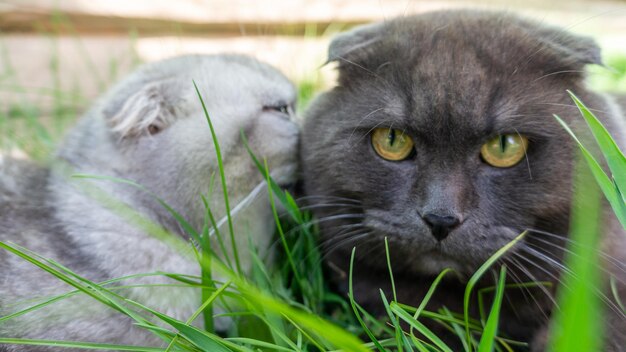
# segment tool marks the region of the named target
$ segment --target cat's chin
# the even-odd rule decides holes
[[[424,275],[437,275],[446,269],[451,269],[457,273],[461,273],[467,271],[467,264],[463,264],[437,250],[433,250],[419,255],[420,256],[413,261],[412,267],[415,272]]]

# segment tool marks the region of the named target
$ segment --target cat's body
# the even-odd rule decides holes
[[[134,211],[157,226],[187,239],[188,235],[154,196],[159,197],[181,214],[198,230],[202,229],[206,211],[200,196],[208,193],[213,179],[213,192],[207,200],[218,222],[225,214],[217,160],[209,127],[193,85],[194,80],[205,101],[221,147],[231,207],[247,204],[235,217],[235,231],[243,268],[249,266],[248,239],[257,245],[262,253],[267,251],[273,232],[273,220],[261,173],[255,167],[240,139],[240,131],[245,133],[254,152],[266,158],[278,182],[284,184],[292,182],[296,165],[297,126],[289,117],[295,94],[292,84],[272,67],[247,57],[223,55],[219,56],[186,56],[144,66],[119,84],[84,116],[69,134],[51,167],[39,167],[23,161],[0,159],[0,241],[16,243],[45,257],[53,259],[91,280],[99,282],[132,274],[162,272],[197,275],[201,272],[189,246],[187,257],[145,231],[129,212]],[[131,324],[131,320],[91,299],[80,295],[0,324],[0,336],[153,345],[158,341],[153,335]],[[0,254],[0,315],[4,316],[29,305],[16,302],[68,292],[71,288],[23,259],[2,250]],[[188,288],[138,288],[124,291],[128,297],[182,320],[187,320],[200,305],[199,291]],[[85,174],[129,179],[143,186],[155,195],[130,185],[108,180],[68,178],[69,174]],[[161,275],[124,281],[125,284],[174,282]],[[0,351],[39,350],[35,347],[0,345]]]
[[[461,312],[466,279],[490,256],[525,230],[532,230],[503,260],[509,267],[509,281],[550,281],[555,287],[506,290],[500,329],[505,335],[528,342],[535,351],[543,349],[559,275],[559,265],[569,229],[574,143],[552,115],[557,113],[582,136],[586,134],[583,121],[565,90],[570,89],[595,111],[624,148],[626,135],[625,122],[617,105],[584,87],[582,68],[587,64],[600,63],[599,50],[593,41],[507,14],[464,11],[450,11],[407,17],[361,27],[334,38],[329,50],[329,61],[339,62],[338,86],[318,97],[306,113],[301,153],[307,195],[319,220],[330,271],[341,292],[346,292],[350,253],[355,246],[354,282],[356,301],[382,314],[379,288],[384,288],[390,298],[390,282],[385,255],[384,238],[388,238],[398,302],[418,305],[437,274],[447,267],[456,270],[438,288],[428,307],[436,310],[444,305],[454,312]],[[604,251],[618,262],[617,267],[605,266],[616,276],[622,300],[626,295],[626,233],[607,208],[604,221]],[[521,161],[503,168],[489,165],[481,155],[485,143],[496,136],[528,137]],[[393,144],[392,129],[409,137],[416,146],[399,161],[383,158],[372,140],[379,129],[387,129]],[[607,292],[607,351],[620,351],[626,349],[626,318]],[[482,286],[494,285],[489,279]]]

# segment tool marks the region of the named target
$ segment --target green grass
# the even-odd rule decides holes
[[[277,235],[282,251],[273,266],[265,264],[253,247],[249,254],[255,260],[250,276],[243,275],[237,259],[243,251],[228,253],[210,208],[206,205],[206,220],[203,228],[196,229],[164,202],[160,201],[199,247],[195,256],[202,271],[199,277],[184,276],[176,273],[147,273],[143,275],[161,275],[177,280],[173,285],[201,290],[202,302],[194,314],[183,322],[123,297],[119,278],[100,283],[89,281],[59,264],[17,246],[0,242],[0,250],[9,251],[70,285],[72,290],[57,296],[40,298],[0,319],[0,324],[10,324],[12,319],[76,295],[84,295],[133,319],[136,323],[164,340],[167,347],[158,348],[97,344],[72,341],[29,340],[0,337],[0,344],[50,345],[87,349],[110,349],[130,351],[362,351],[370,350],[427,351],[452,351],[450,347],[428,328],[433,321],[445,327],[456,336],[465,351],[507,351],[525,346],[524,342],[512,341],[498,334],[499,313],[505,292],[506,266],[497,267],[499,274],[495,287],[480,290],[477,302],[469,300],[476,282],[514,242],[510,243],[486,262],[468,282],[464,303],[464,312],[452,312],[444,308],[437,311],[428,311],[425,306],[437,293],[437,286],[449,271],[441,272],[416,308],[397,301],[394,288],[392,297],[381,296],[388,313],[386,317],[376,318],[363,309],[354,298],[351,280],[348,299],[341,297],[330,290],[321,270],[322,255],[317,244],[317,230],[310,214],[300,210],[291,194],[280,189],[270,177],[265,164],[254,156],[254,151],[250,149],[250,156],[267,180],[273,214],[278,223]],[[576,197],[580,211],[575,213],[573,238],[579,245],[571,248],[573,253],[565,259],[572,273],[564,278],[571,290],[563,290],[559,299],[564,308],[556,316],[558,328],[550,345],[552,351],[572,351],[583,345],[588,350],[600,350],[602,327],[589,321],[600,321],[597,297],[593,290],[600,285],[596,259],[598,237],[594,215],[598,211],[597,196],[592,187],[579,187],[589,191]],[[0,89],[10,89],[24,98],[0,111],[0,149],[19,148],[35,159],[46,160],[66,129],[87,106],[88,100],[78,91],[62,91],[58,82],[58,56],[51,58],[50,72],[57,77],[53,87],[35,93],[53,97],[52,113],[44,118],[41,110],[26,97],[34,92],[15,83],[15,70],[7,60],[0,76]],[[597,139],[609,169],[608,174],[586,147],[580,144],[584,158],[591,167],[591,174],[623,223],[626,216],[624,198],[626,167],[623,156],[597,121],[579,100],[573,97]],[[165,241],[173,248],[185,251],[190,245],[146,220],[139,214],[94,189],[93,196],[137,226]],[[217,334],[213,327],[213,303],[226,300],[231,309],[227,315],[235,322],[226,335]],[[319,78],[313,75],[298,85],[301,109],[320,88]],[[622,84],[626,71],[622,70],[617,58],[616,71],[606,75],[609,89],[626,91]],[[212,230],[220,240],[220,248],[211,248],[207,239]],[[468,311],[472,304],[480,305],[481,319],[470,317]],[[491,294],[493,304],[486,313],[482,303],[482,294]],[[222,196],[228,203],[227,180],[221,171]],[[201,330],[191,325],[195,319],[203,319],[206,329]],[[287,216],[279,219],[276,201],[286,209]],[[117,62],[112,62],[109,68],[109,78],[117,73]],[[88,181],[99,179],[93,175],[76,175]],[[229,220],[229,238],[235,235]],[[111,83],[97,78],[103,87]],[[216,281],[215,277],[224,277],[226,282]],[[7,51],[0,42],[0,53]],[[589,185],[589,176],[581,181]],[[108,179],[119,183],[130,181]],[[393,253],[387,252],[388,263]]]
[[[329,290],[324,281],[321,269],[321,254],[318,249],[315,230],[310,215],[300,210],[290,194],[280,189],[269,176],[269,170],[250,151],[251,157],[267,179],[274,218],[280,221],[274,201],[280,201],[289,215],[288,221],[278,222],[279,235],[285,254],[273,268],[266,266],[254,251],[250,253],[255,259],[251,276],[245,277],[239,267],[226,265],[229,257],[235,263],[237,253],[223,253],[224,260],[219,259],[207,239],[210,229],[219,232],[209,208],[204,229],[195,229],[179,214],[163,201],[156,198],[170,213],[200,248],[195,254],[202,271],[201,277],[189,277],[171,273],[166,276],[175,279],[181,285],[203,290],[203,301],[194,314],[185,321],[175,319],[123,296],[114,284],[117,280],[104,283],[93,282],[80,276],[58,263],[11,244],[0,243],[0,248],[20,257],[74,288],[71,292],[58,296],[45,298],[24,309],[0,319],[0,323],[11,324],[11,319],[78,294],[82,294],[131,318],[139,325],[167,342],[167,351],[250,351],[256,348],[280,351],[365,351],[374,346],[381,350],[396,348],[400,350],[452,350],[420,321],[425,317],[433,319],[433,312],[424,311],[424,304],[417,308],[401,306],[394,296],[390,303],[385,296],[381,296],[389,313],[387,320],[379,321],[366,312],[351,298],[349,304]],[[89,186],[89,181],[105,180],[129,184],[151,194],[148,190],[128,180],[86,175],[74,175],[86,181],[85,191],[106,207],[124,217],[129,222],[162,240],[181,253],[188,249],[190,244],[146,220],[142,215],[113,199],[96,187]],[[212,304],[223,298],[227,298],[233,309],[229,315],[236,325],[227,336],[216,335],[212,330]],[[0,337],[0,343],[42,344],[91,349],[97,348],[106,349],[112,346],[72,341],[36,341]],[[489,334],[482,338],[478,346],[481,350],[496,340],[499,301],[497,299],[487,324]],[[204,313],[207,329],[201,330],[190,324]],[[470,346],[476,345],[473,335],[483,329],[478,323],[472,322],[472,335],[468,337]],[[359,323],[355,323],[350,307],[367,317],[367,322],[359,317]],[[228,281],[219,282],[212,279],[214,268]],[[138,350],[132,346],[114,346],[120,350]],[[408,323],[412,329],[407,333],[400,322]],[[504,282],[502,278],[496,292],[501,295]],[[493,257],[477,275],[495,262]],[[365,343],[361,338],[368,335],[371,342]],[[228,198],[228,189],[224,188],[223,197]],[[222,174],[222,184],[227,187],[227,181]],[[425,336],[429,341],[420,341],[421,336]],[[414,316],[409,315],[408,310],[416,312]],[[164,322],[169,328],[160,327]],[[329,305],[335,308],[329,313]]]
[[[595,66],[590,68],[590,84],[596,89],[602,91],[618,93],[622,94],[626,93],[626,55],[622,53],[623,54],[610,54],[605,60],[606,67]]]

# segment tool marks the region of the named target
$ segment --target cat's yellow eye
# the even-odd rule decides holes
[[[504,135],[499,135],[489,140],[482,146],[480,151],[482,159],[491,166],[502,168],[512,167],[518,163],[524,158],[528,144],[528,139],[524,136],[517,134],[506,134]]]
[[[410,156],[414,145],[412,139],[401,131],[396,129],[386,128],[375,128],[371,135],[371,141],[374,149],[378,155],[387,160],[394,161],[398,161],[403,160]]]

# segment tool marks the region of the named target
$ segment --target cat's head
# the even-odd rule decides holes
[[[128,178],[142,185],[190,218],[194,225],[202,226],[205,212],[200,195],[207,195],[213,181],[213,193],[208,199],[216,218],[224,216],[224,202],[220,189],[220,172],[213,137],[198,92],[202,95],[219,143],[232,208],[264,180],[264,176],[255,166],[242,141],[241,132],[245,134],[251,149],[261,160],[267,159],[270,168],[280,185],[294,182],[299,132],[294,120],[295,89],[290,81],[276,69],[249,57],[234,55],[192,55],[179,57],[146,65],[127,77],[111,90],[70,135],[60,155],[72,163],[80,172]]]
[[[584,90],[582,70],[585,64],[600,64],[599,49],[593,41],[561,30],[501,13],[448,11],[403,18],[360,27],[336,37],[329,47],[329,61],[338,63],[338,85],[317,98],[306,113],[301,156],[304,164],[305,187],[320,222],[324,243],[329,250],[357,248],[357,259],[384,268],[384,237],[388,238],[395,268],[418,273],[435,274],[448,266],[465,273],[471,273],[492,254],[527,229],[537,229],[562,235],[567,232],[571,193],[571,171],[574,157],[571,139],[553,117],[556,113],[570,123],[578,114],[566,92],[569,88],[594,107],[600,105],[597,98]]]

